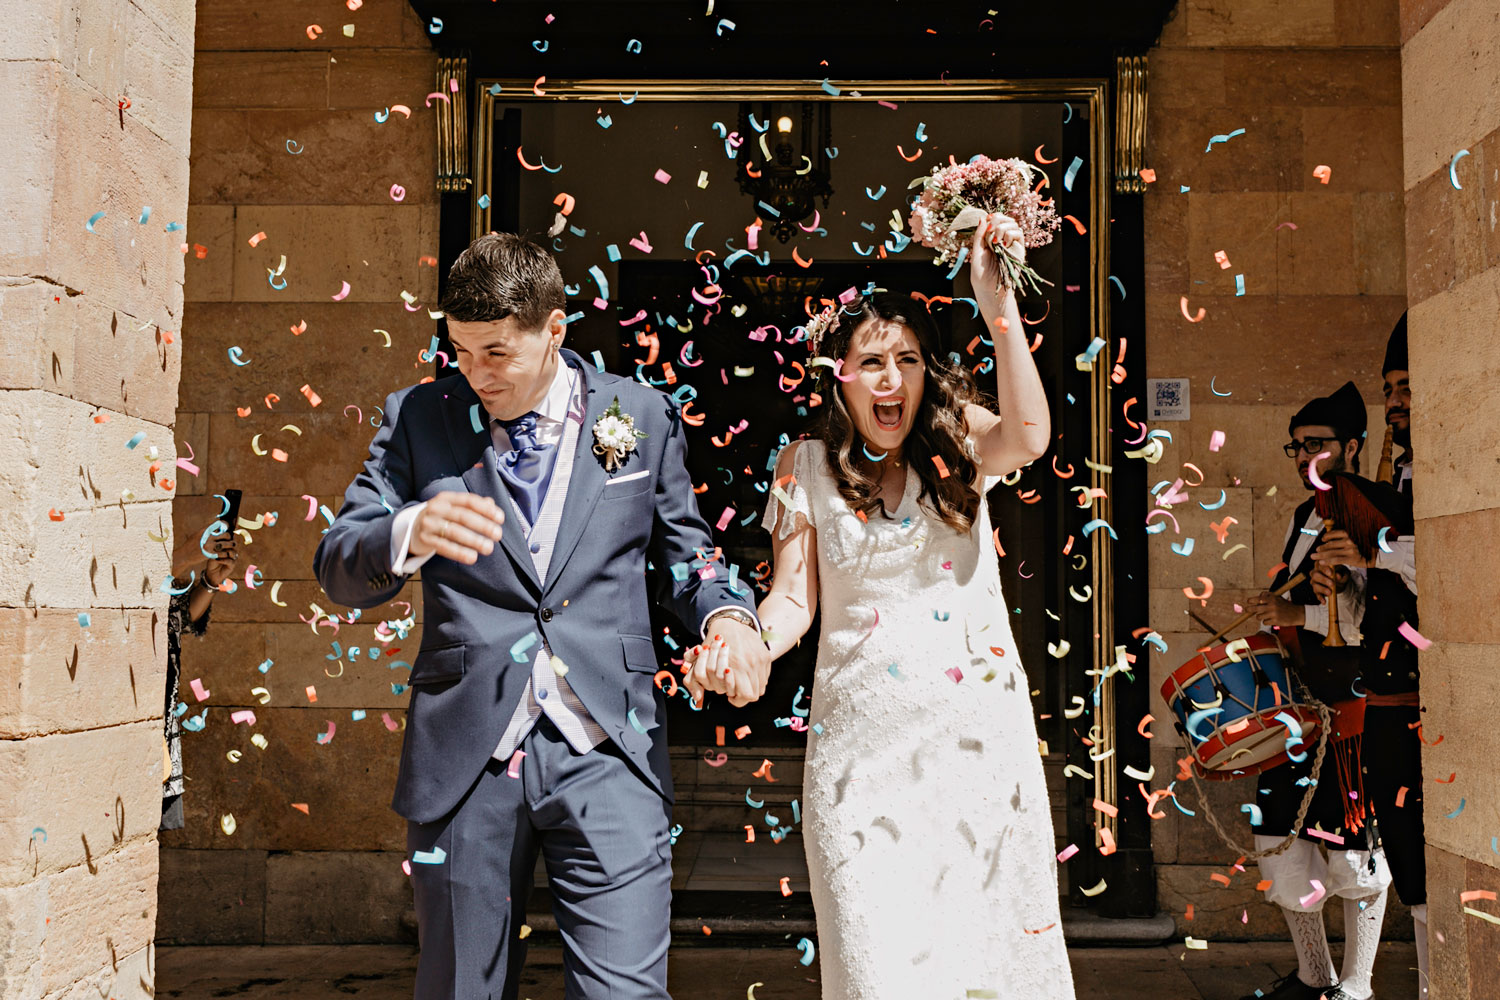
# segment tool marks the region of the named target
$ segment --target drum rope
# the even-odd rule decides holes
[[[1332,727],[1332,711],[1329,706],[1308,695],[1304,703],[1316,710],[1320,720],[1319,738],[1307,788],[1304,794],[1290,832],[1283,841],[1273,847],[1260,850],[1248,850],[1236,842],[1221,824],[1218,817],[1209,804],[1195,764],[1188,768],[1201,808],[1215,831],[1224,843],[1242,856],[1240,863],[1283,853],[1296,841],[1301,831],[1315,794],[1323,765]]]

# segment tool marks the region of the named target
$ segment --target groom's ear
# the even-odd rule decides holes
[[[566,335],[566,313],[560,309],[554,309],[548,316],[545,327],[546,333],[553,350],[561,347]]]

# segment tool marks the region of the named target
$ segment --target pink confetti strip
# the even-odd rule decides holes
[[[1398,632],[1420,650],[1424,650],[1428,648],[1432,645],[1432,641],[1427,639],[1423,636],[1407,622],[1402,622],[1398,627]]]
[[[1314,904],[1323,898],[1327,890],[1320,881],[1315,879],[1310,879],[1309,882],[1313,888],[1313,892],[1299,898],[1299,903],[1304,909]]]
[[[210,697],[210,691],[204,687],[200,678],[195,678],[190,681],[190,686],[196,698],[200,702],[206,700]]]
[[[507,775],[512,778],[521,778],[520,771],[521,764],[526,755],[525,751],[517,749],[510,758],[507,769]]]

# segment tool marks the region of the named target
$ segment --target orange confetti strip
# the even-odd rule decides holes
[[[1185,919],[1190,921],[1194,919],[1194,904],[1188,902],[1185,912]]]
[[[1079,235],[1085,235],[1087,231],[1084,225],[1072,215],[1064,215],[1062,218],[1073,223],[1076,230]]]
[[[1222,884],[1227,887],[1231,884],[1229,877],[1221,873],[1210,873],[1211,880]]]
[[[1434,778],[1433,780],[1437,783],[1441,783],[1446,784],[1453,783],[1456,778],[1456,772],[1453,772],[1448,779]]]
[[[941,457],[934,455],[932,460],[937,469],[940,479],[945,479],[949,477],[950,473]]]
[[[1269,890],[1273,884],[1273,880],[1267,879],[1263,879],[1257,883],[1256,890],[1263,892]]]
[[[1137,730],[1138,734],[1145,738],[1150,739],[1154,738],[1154,734],[1148,732],[1144,729],[1147,725],[1154,721],[1153,715],[1148,714],[1143,717],[1138,725]]]
[[[1034,152],[1034,159],[1040,164],[1049,164],[1059,162],[1059,158],[1047,159],[1041,154],[1045,144],[1040,144]]]
[[[898,154],[907,162],[913,162],[923,154],[923,149],[919,148],[915,153],[909,156],[906,153],[899,142],[897,146]]]
[[[780,890],[783,897],[788,897],[792,895],[792,890],[789,885],[789,877],[784,876],[779,879]]]
[[[1206,309],[1202,307],[1197,308],[1196,314],[1189,314],[1188,309],[1188,300],[1186,296],[1180,296],[1180,310],[1185,319],[1192,323],[1197,323],[1202,321],[1206,315]]]
[[[1408,786],[1401,786],[1398,790],[1395,800],[1395,805],[1399,808],[1405,806],[1405,798],[1409,790]]]
[[[746,838],[745,843],[753,843],[755,840],[755,831],[753,825],[746,825],[744,828],[746,832]]]
[[[1495,891],[1479,889],[1461,891],[1460,896],[1461,902],[1465,903],[1477,900],[1497,901],[1497,894]]]
[[[742,740],[752,732],[751,727],[747,725],[736,728],[735,735],[737,739]]]
[[[1100,799],[1096,798],[1093,801],[1093,808],[1097,811],[1112,818],[1118,816],[1118,808],[1115,806]]]
[[[800,255],[799,248],[794,248],[792,256],[794,261],[801,267],[805,269],[810,267],[814,261],[813,259],[804,260]]]

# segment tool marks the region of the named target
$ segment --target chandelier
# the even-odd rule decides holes
[[[797,224],[813,216],[819,196],[825,209],[833,191],[830,180],[831,113],[829,101],[741,103],[739,131],[744,140],[738,156],[737,178],[741,190],[756,202],[756,212],[763,228],[785,244],[798,232]]]

